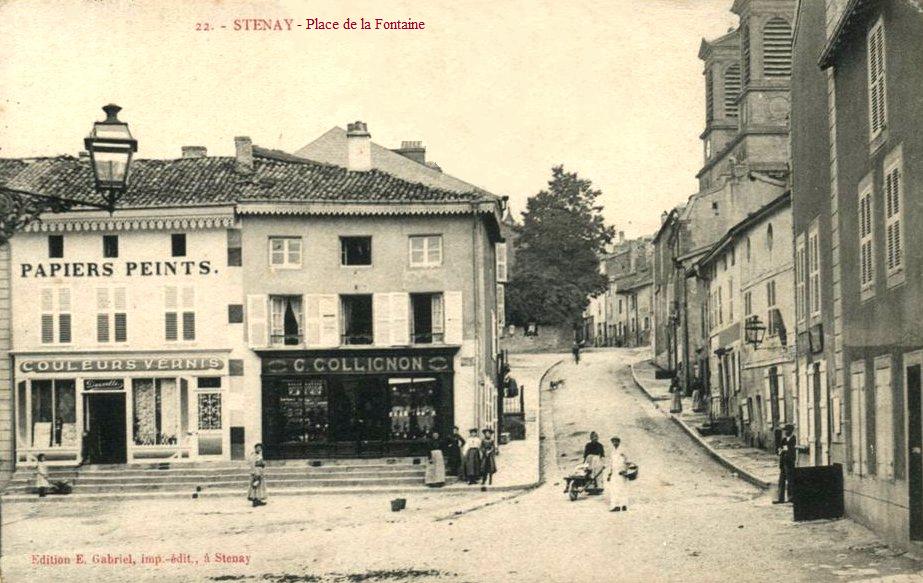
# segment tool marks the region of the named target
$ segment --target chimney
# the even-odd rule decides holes
[[[663,225],[666,221],[667,220],[669,215],[667,212],[668,211],[663,211],[661,215],[661,224]]]
[[[619,243],[622,244],[625,242],[625,235],[624,231],[619,231],[618,233]]]
[[[203,146],[182,146],[182,158],[203,158],[207,156],[207,148]]]
[[[250,138],[245,136],[235,137],[236,156],[235,171],[241,174],[251,174],[254,169],[252,142]]]
[[[371,170],[371,165],[370,134],[365,123],[361,121],[347,124],[347,169],[350,171],[358,171],[362,172]]]
[[[418,163],[424,165],[426,164],[426,148],[423,146],[421,141],[402,141],[401,147],[393,150],[392,151]]]

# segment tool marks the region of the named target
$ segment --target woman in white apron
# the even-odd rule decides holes
[[[620,437],[611,437],[612,451],[610,458],[609,457],[610,467],[607,478],[607,485],[605,490],[609,511],[626,511],[629,505],[627,493],[629,480],[624,474],[628,465],[628,460],[623,451],[619,449],[620,443]]]

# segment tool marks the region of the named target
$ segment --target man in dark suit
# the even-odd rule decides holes
[[[786,487],[787,487],[789,502],[793,493],[793,478],[795,466],[796,454],[796,440],[793,434],[794,426],[791,424],[786,424],[784,428],[784,434],[777,452],[779,457],[779,466],[780,470],[778,486],[778,498],[772,503],[779,504],[786,502]]]

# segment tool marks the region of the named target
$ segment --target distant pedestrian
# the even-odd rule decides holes
[[[463,467],[462,476],[465,481],[470,485],[476,483],[481,476],[481,450],[480,452],[481,441],[476,428],[469,429],[469,436],[464,445],[462,451],[462,463]]]
[[[459,428],[455,426],[452,434],[443,440],[442,446],[442,450],[446,466],[446,472],[453,475],[457,475],[461,479],[463,474],[461,451],[465,443],[465,439],[460,435]]]
[[[580,343],[575,340],[572,347],[572,351],[574,362],[575,364],[579,364],[580,360],[580,355],[581,347]]]
[[[438,432],[434,432],[430,440],[429,450],[427,464],[425,474],[425,485],[431,487],[441,487],[445,485],[446,476],[446,472],[443,453],[440,447],[442,442],[440,441]]]
[[[34,485],[37,491],[39,497],[45,497],[48,491],[52,486],[49,480],[49,469],[45,460],[45,455],[40,453],[37,457],[37,462],[35,472]]]
[[[793,492],[793,484],[796,456],[796,440],[793,434],[794,429],[794,425],[787,423],[784,427],[784,436],[778,449],[779,465],[778,498],[772,503],[779,504],[791,501]],[[788,500],[786,500],[786,487],[788,494]]]
[[[607,476],[608,483],[606,488],[609,511],[627,511],[629,503],[628,492],[629,488],[628,483],[630,479],[629,473],[631,469],[630,463],[623,450],[619,449],[621,441],[619,437],[612,437],[610,441],[612,446],[612,454],[610,458],[610,469]]]
[[[672,401],[670,413],[682,413],[682,401],[683,391],[676,376],[671,379],[670,391],[672,394]]]
[[[250,471],[250,481],[247,499],[251,501],[253,507],[261,506],[266,504],[267,493],[264,475],[265,462],[262,453],[262,445],[258,442],[254,447],[253,453],[249,455]]]
[[[493,430],[486,427],[483,431],[483,438],[481,442],[481,484],[492,485],[492,476],[497,470],[496,458],[497,454],[497,446],[493,438]]]
[[[590,471],[590,478],[595,482],[597,489],[603,489],[602,485],[603,481],[602,476],[605,470],[605,453],[603,445],[598,440],[598,433],[593,430],[590,434],[590,441],[585,445],[583,457],[583,461],[588,467]]]

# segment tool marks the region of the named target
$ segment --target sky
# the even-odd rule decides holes
[[[553,165],[562,164],[602,189],[605,219],[631,237],[655,232],[661,212],[685,201],[698,187],[694,176],[702,164],[701,132],[704,126],[704,87],[698,49],[702,38],[717,38],[737,23],[729,0],[554,0],[356,1],[348,0],[254,1],[0,0],[0,158],[76,154],[104,104],[117,103],[138,142],[140,158],[177,158],[183,145],[205,145],[210,155],[233,155],[233,136],[248,135],[257,145],[294,152],[332,127],[365,120],[375,143],[397,148],[403,140],[421,140],[427,148],[427,157],[452,175],[508,198],[516,215],[524,208],[526,199],[546,186]],[[424,30],[342,30],[345,19],[422,20]],[[292,31],[234,31],[235,19],[293,19]],[[310,18],[340,23],[341,30],[306,30]]]

